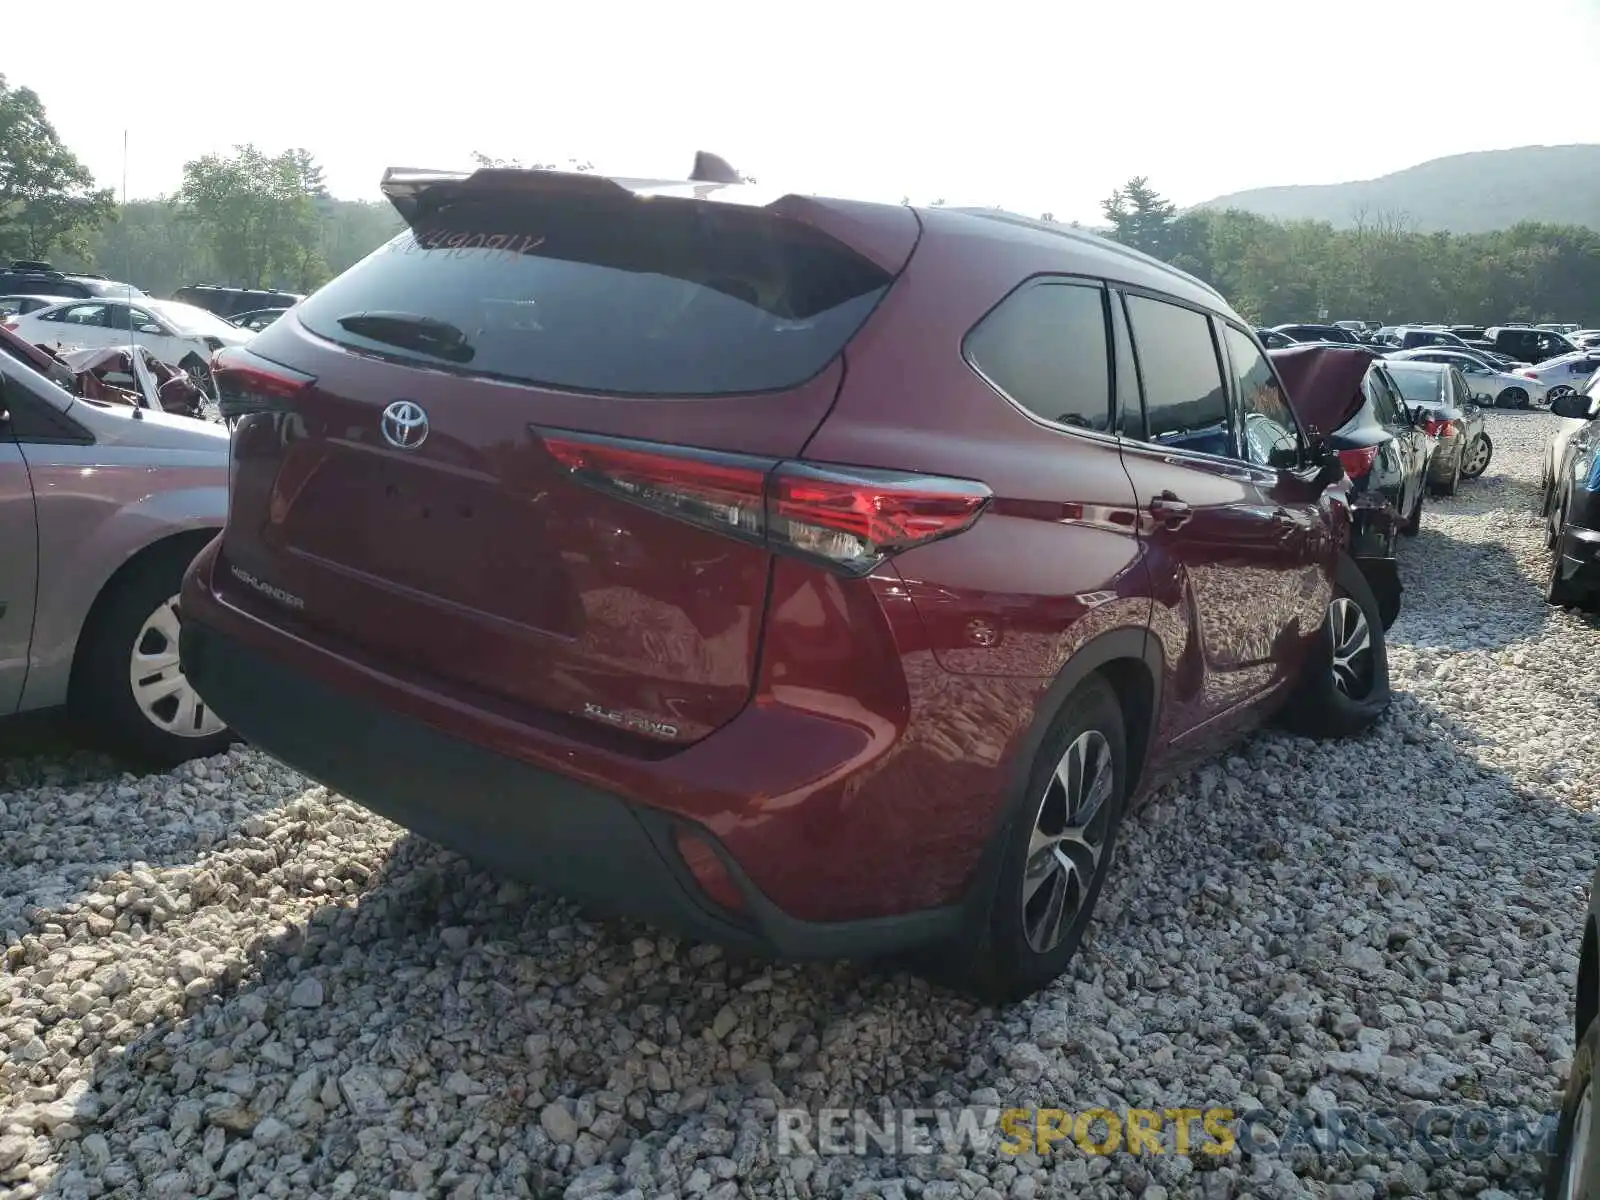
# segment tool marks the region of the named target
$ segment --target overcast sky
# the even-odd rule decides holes
[[[60,134],[105,184],[122,192],[124,127],[128,131],[127,190],[135,199],[176,190],[184,161],[247,141],[269,151],[304,145],[322,162],[334,195],[372,199],[385,166],[466,166],[471,151],[559,163],[574,155],[615,173],[684,175],[697,148],[713,150],[768,184],[862,198],[989,204],[1066,219],[1098,220],[1098,201],[1135,173],[1183,205],[1254,186],[1364,179],[1454,152],[1600,140],[1595,64],[1600,63],[1600,0],[1342,0],[1334,5],[1262,0],[1042,0],[889,4],[885,0],[524,5],[466,0],[424,5],[285,0],[262,4],[76,0],[67,23],[53,19],[29,35],[0,37],[0,74],[40,93]]]

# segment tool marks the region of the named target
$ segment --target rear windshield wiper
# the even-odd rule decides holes
[[[471,361],[476,352],[463,331],[450,323],[421,315],[402,312],[362,312],[339,318],[336,323],[349,332],[373,340],[425,353],[451,362],[463,364]]]

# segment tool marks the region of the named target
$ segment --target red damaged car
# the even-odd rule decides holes
[[[761,952],[828,957],[932,946],[983,995],[1021,996],[1057,976],[1080,943],[1131,801],[1274,714],[1311,736],[1360,732],[1387,706],[1389,687],[1379,607],[1351,559],[1338,457],[1300,426],[1250,328],[1213,289],[1142,254],[1088,235],[1003,214],[764,194],[710,161],[689,183],[522,170],[388,173],[382,186],[410,228],[214,365],[224,416],[236,416],[229,525],[191,567],[183,592],[182,669],[216,711],[249,740],[344,794],[475,860],[608,910]]]

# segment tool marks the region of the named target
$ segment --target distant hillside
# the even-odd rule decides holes
[[[1195,207],[1214,209],[1236,208],[1279,220],[1313,219],[1329,222],[1338,228],[1351,228],[1364,212],[1368,219],[1401,215],[1418,230],[1479,233],[1508,228],[1522,221],[1583,225],[1600,230],[1600,145],[1570,145],[1478,152],[1437,159],[1375,179],[1328,185],[1271,187],[1245,191],[1213,199]]]

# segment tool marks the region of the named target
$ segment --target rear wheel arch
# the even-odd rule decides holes
[[[145,564],[164,555],[180,555],[187,550],[191,560],[221,531],[210,527],[199,527],[174,532],[145,545],[127,557],[104,579],[80,622],[74,645],[71,680],[75,681],[79,674],[81,650],[85,640],[84,635],[93,625],[123,582],[144,568]],[[69,681],[69,693],[73,685]]]
[[[1575,992],[1575,1042],[1581,1042],[1590,1024],[1600,1012],[1600,938],[1597,934],[1595,921],[1592,915],[1586,922],[1579,962]]]
[[[1036,708],[1036,714],[1019,757],[1012,789],[1024,789],[1046,735],[1072,694],[1093,675],[1103,678],[1117,694],[1127,727],[1129,791],[1130,796],[1140,782],[1160,708],[1164,658],[1159,643],[1144,627],[1116,629],[1097,636],[1075,652],[1054,679]]]

